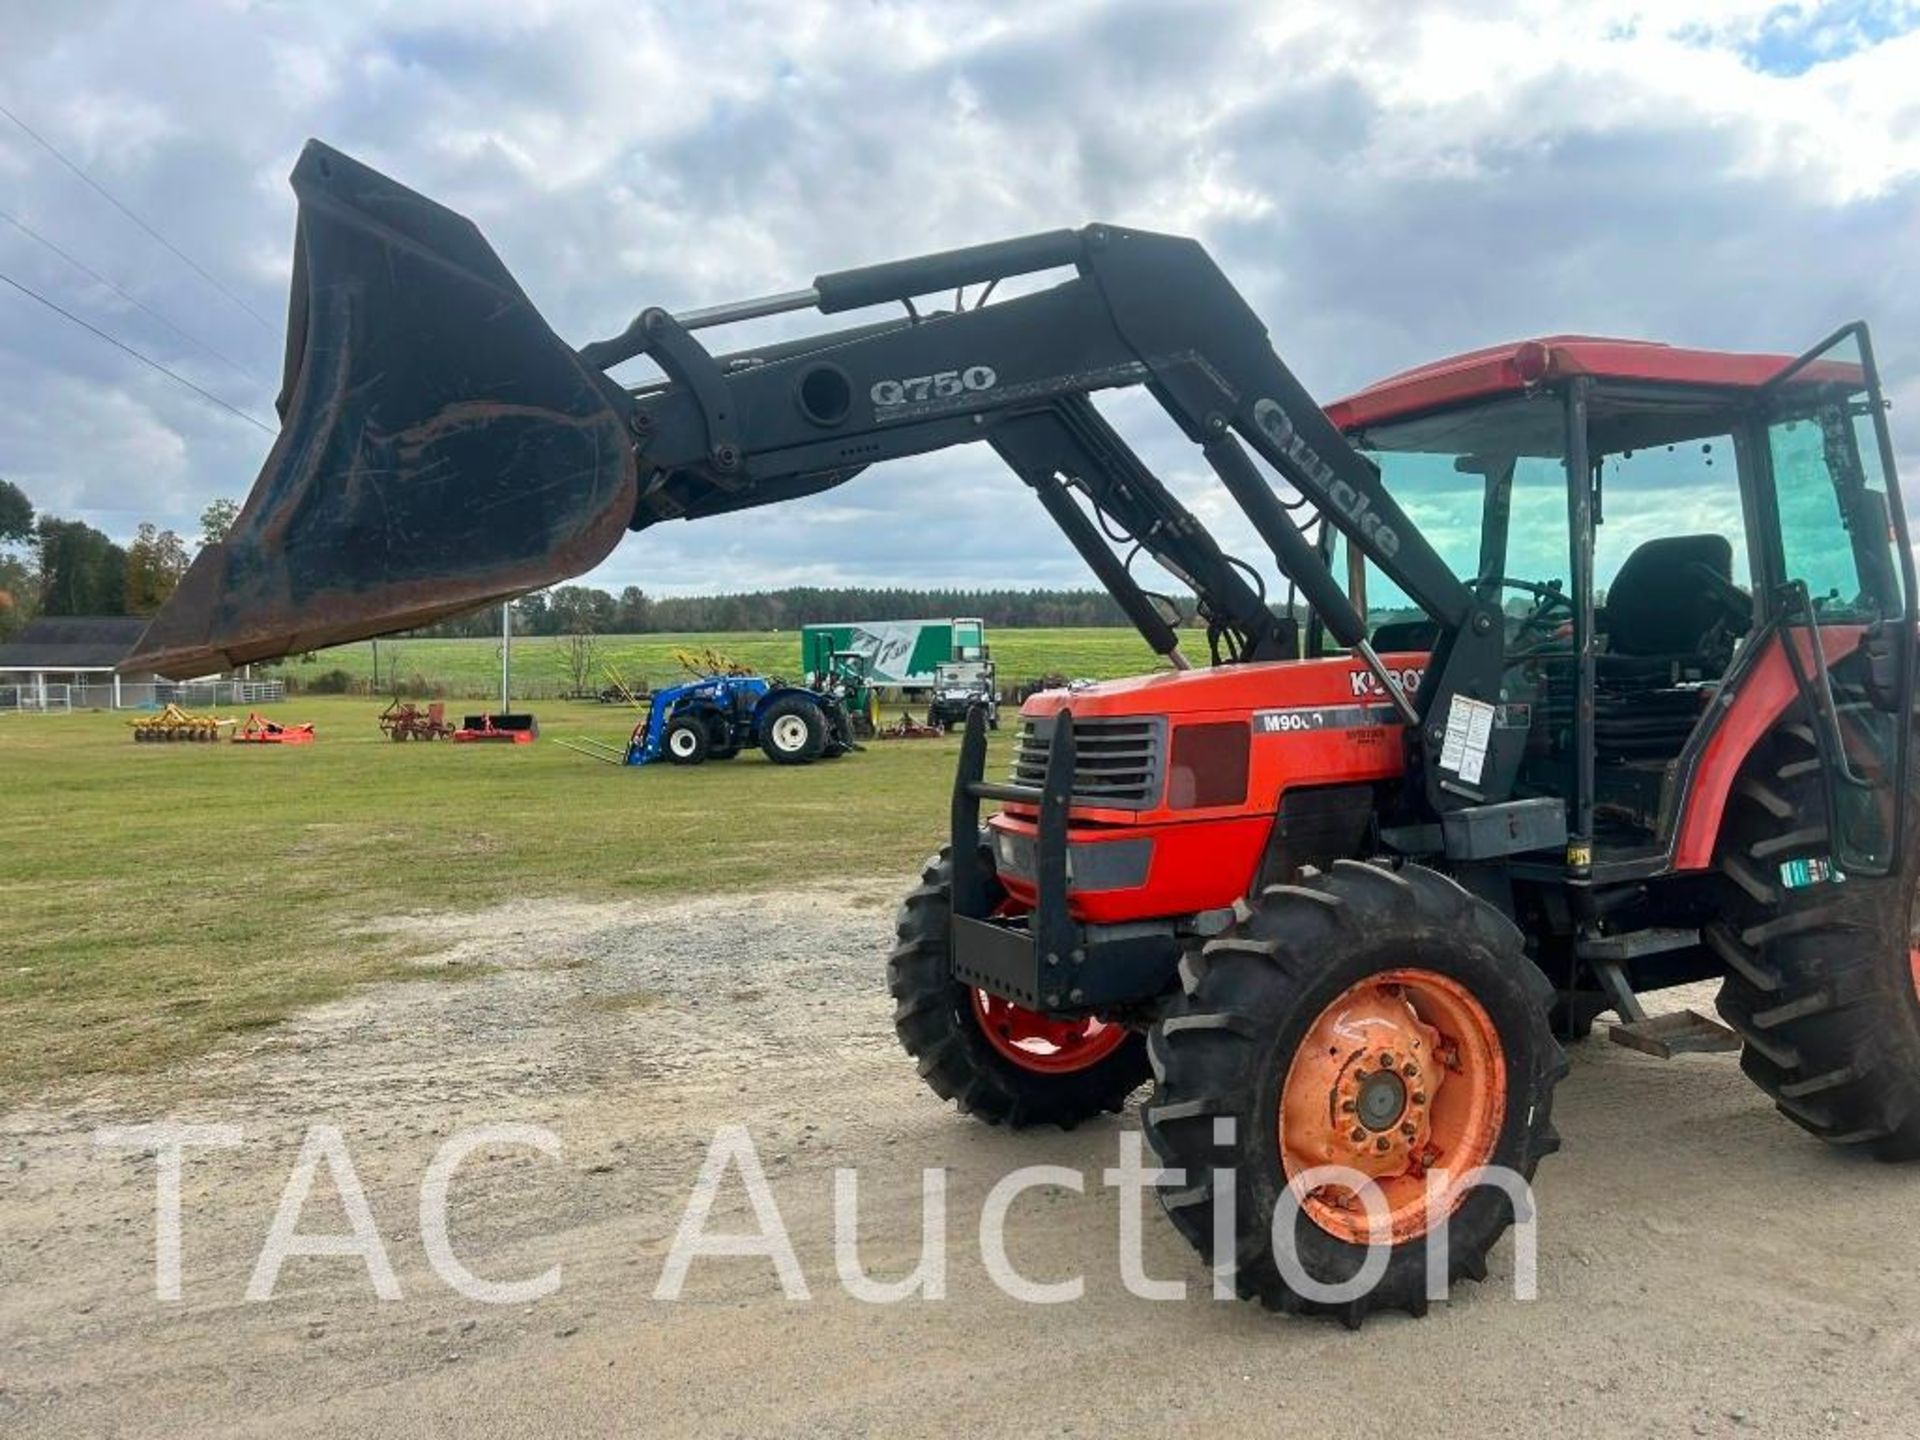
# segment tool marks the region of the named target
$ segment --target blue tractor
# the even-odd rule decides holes
[[[856,748],[848,715],[838,697],[748,674],[708,674],[652,692],[646,718],[634,728],[621,763],[640,766],[662,759],[682,766],[727,759],[756,744],[773,763],[791,765],[836,758]]]

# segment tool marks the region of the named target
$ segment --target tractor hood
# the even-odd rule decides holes
[[[1347,655],[1314,660],[1249,663],[1182,671],[1168,671],[1035,694],[1022,705],[1022,718],[1038,718],[1069,710],[1077,719],[1158,715],[1192,715],[1220,712],[1241,716],[1265,708],[1385,703],[1389,698],[1362,662]],[[1382,660],[1410,695],[1416,692],[1429,658],[1423,651],[1383,655]]]

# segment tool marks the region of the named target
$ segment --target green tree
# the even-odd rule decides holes
[[[546,614],[547,634],[573,634],[583,632],[606,633],[612,629],[617,605],[611,594],[593,587],[562,586],[550,591]]]
[[[40,612],[52,616],[125,613],[126,553],[107,536],[82,522],[40,514],[35,526],[35,545],[41,582]]]
[[[651,629],[652,602],[638,586],[627,586],[621,592],[616,604],[612,628],[615,633],[627,634],[644,633]]]
[[[180,537],[172,530],[159,530],[151,522],[141,522],[136,537],[125,551],[124,602],[126,613],[140,615],[155,613],[172,593],[189,566],[190,557]]]
[[[27,543],[33,539],[35,511],[24,491],[10,481],[0,478],[0,543]]]
[[[19,556],[0,553],[0,642],[10,639],[32,618],[39,589],[38,578],[29,563]]]
[[[546,633],[548,601],[548,591],[534,591],[521,597],[513,602],[513,620],[515,633],[537,635]]]
[[[198,543],[203,547],[225,540],[241,508],[239,502],[222,496],[210,502],[200,514],[201,537]]]

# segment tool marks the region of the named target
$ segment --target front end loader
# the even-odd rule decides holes
[[[944,844],[904,903],[888,971],[899,1037],[931,1089],[987,1123],[1073,1125],[1121,1107],[1151,1079],[1141,1116],[1174,1226],[1249,1298],[1354,1324],[1380,1307],[1424,1312],[1439,1241],[1447,1279],[1479,1278],[1556,1135],[1551,1108],[1567,1042],[1611,1011],[1616,1037],[1657,1054],[1738,1047],[1743,1069],[1789,1118],[1829,1141],[1895,1161],[1920,1157],[1920,941],[1913,787],[1915,570],[1867,329],[1854,324],[1800,360],[1561,336],[1453,357],[1321,409],[1280,360],[1259,320],[1195,241],[1095,225],[819,276],[802,290],[680,314],[646,309],[617,337],[573,349],[552,333],[468,221],[317,143],[293,173],[301,204],[281,434],[229,540],[204,552],[129,664],[190,674],[419,624],[576,574],[601,561],[624,532],[817,494],[889,459],[982,442],[1008,463],[1169,669],[1035,696],[1023,706],[1009,775],[990,774],[985,711],[968,717]],[[1097,394],[1141,387],[1196,449],[1267,554],[1231,556],[1105,419]],[[775,313],[898,312],[753,350],[713,351],[699,332]],[[1141,554],[1193,591],[1208,654],[1200,665],[1130,565]],[[1650,991],[1717,977],[1720,1018],[1648,1014]],[[1606,517],[1653,503],[1617,564]],[[625,388],[605,372],[644,354],[665,378]]]

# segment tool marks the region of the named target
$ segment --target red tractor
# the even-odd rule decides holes
[[[1739,1047],[1744,1071],[1801,1127],[1890,1161],[1920,1157],[1920,979],[1913,788],[1915,570],[1866,327],[1852,324],[1799,360],[1564,337],[1483,350],[1399,376],[1322,411],[1274,353],[1262,324],[1194,241],[1094,225],[818,277],[806,290],[679,315],[648,309],[620,336],[573,350],[553,335],[469,222],[316,143],[293,175],[302,202],[282,436],[228,541],[205,550],[130,664],[189,674],[420,623],[589,569],[629,530],[809,495],[892,458],[984,441],[1018,474],[1171,669],[1148,677],[1038,694],[1023,707],[1011,776],[989,778],[983,716],[968,722],[946,845],[904,903],[889,971],[899,1037],[933,1090],[988,1123],[1070,1125],[1120,1107],[1151,1078],[1141,1115],[1174,1225],[1246,1294],[1288,1311],[1425,1310],[1429,1244],[1445,1235],[1449,1278],[1478,1277],[1520,1202],[1483,1170],[1524,1178],[1560,1144],[1550,1116],[1565,1041],[1611,1010],[1618,1037],[1655,1052]],[[1267,554],[1230,556],[1094,407],[1094,392],[1143,386],[1205,460]],[[890,305],[903,316],[733,353],[711,353],[694,332],[768,314]],[[1198,669],[1116,542],[1193,590],[1210,652]],[[1649,1018],[1643,994],[1718,977],[1722,1024],[1691,1013]],[[604,372],[644,354],[667,378],[626,389]],[[1050,271],[1057,282],[988,302],[999,281]],[[1371,1252],[1385,1268],[1353,1294]]]

